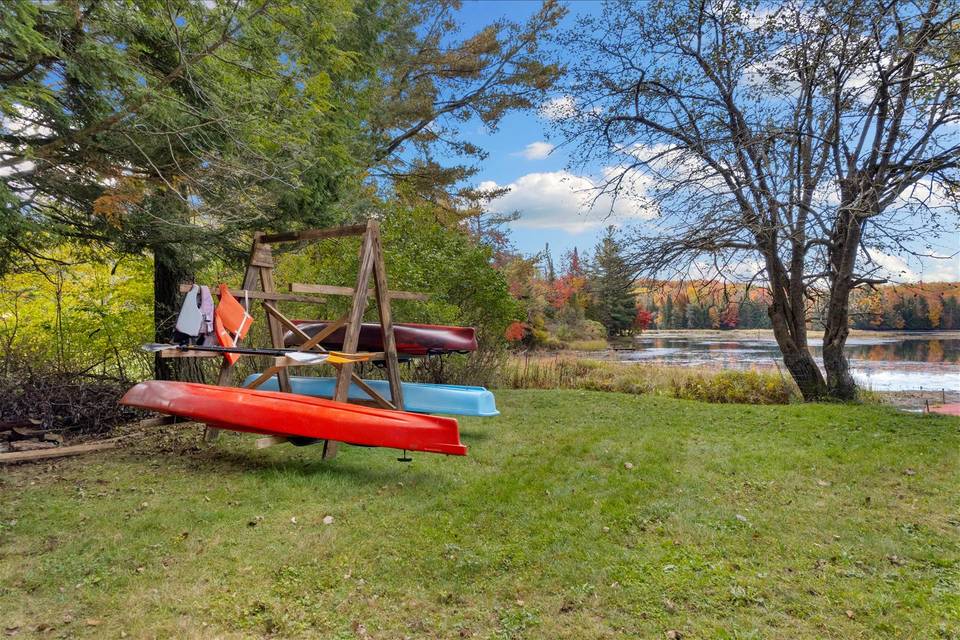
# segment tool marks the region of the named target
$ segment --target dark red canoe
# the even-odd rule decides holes
[[[297,437],[340,441],[353,444],[466,456],[466,447],[460,443],[457,420],[450,418],[373,408],[294,394],[181,382],[152,380],[137,384],[127,392],[120,403],[182,417],[223,429],[285,437]]]
[[[471,352],[477,349],[475,328],[406,323],[394,324],[394,333],[399,355],[421,356],[430,354],[461,353]],[[378,323],[362,323],[357,351],[384,351],[381,328]],[[340,328],[322,341],[322,347],[329,349],[341,349],[345,334],[345,328]],[[328,326],[329,321],[296,321],[299,327],[311,337]],[[303,342],[301,338],[291,332],[287,332],[284,339],[286,347],[295,347]]]

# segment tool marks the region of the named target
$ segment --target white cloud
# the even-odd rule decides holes
[[[542,141],[539,141],[528,144],[524,149],[524,150],[511,155],[520,155],[529,160],[538,160],[546,158],[551,153],[555,147],[555,145]]]
[[[860,258],[861,271],[868,271],[873,267],[879,267],[873,275],[891,280],[893,282],[960,282],[960,254],[950,255],[936,255],[923,257],[891,255],[874,248],[869,248],[869,255],[873,262],[867,263],[865,254],[861,253]]]
[[[956,202],[942,182],[936,181],[930,176],[922,179],[903,192],[899,194],[892,207],[911,206],[921,204],[932,209],[955,207]]]
[[[925,260],[925,266],[932,267],[922,272],[924,282],[960,282],[960,255],[956,255],[951,257],[933,258]]]
[[[0,115],[0,131],[19,137],[28,138],[50,136],[53,132],[48,128],[35,123],[41,119],[41,114],[34,109],[26,108],[19,104],[14,104],[12,108],[22,115],[18,116]],[[32,171],[35,166],[34,162],[24,159],[23,161],[9,166],[0,167],[0,178]],[[0,160],[5,161],[16,155],[11,146],[6,144],[0,144]]]
[[[768,20],[769,20],[775,16],[778,10],[777,6],[770,6],[766,7],[757,7],[749,12],[746,23],[751,29],[758,29],[766,24]]]
[[[691,280],[710,280],[722,282],[741,283],[753,282],[758,284],[766,282],[765,275],[761,275],[765,268],[764,263],[757,259],[741,256],[740,259],[719,265],[706,260],[697,260],[690,264],[685,277]]]
[[[878,267],[878,271],[873,275],[899,282],[904,281],[914,281],[919,280],[919,276],[917,272],[913,270],[904,258],[900,256],[888,254],[875,248],[868,248],[869,261],[866,256],[862,252],[860,262],[864,265],[864,269],[869,269],[872,267]]]
[[[553,98],[542,104],[540,108],[540,114],[544,117],[550,120],[559,120],[572,117],[576,114],[576,105],[574,100],[571,96],[565,95],[559,97]]]
[[[519,211],[521,215],[515,225],[520,227],[564,230],[573,233],[578,233],[607,224],[615,224],[631,219],[645,219],[655,216],[655,211],[645,206],[639,198],[628,196],[621,196],[614,201],[609,195],[598,195],[598,184],[590,178],[573,174],[566,171],[527,174],[506,185],[500,185],[490,180],[478,185],[482,190],[507,187],[510,191],[491,203],[489,208],[499,211]]]

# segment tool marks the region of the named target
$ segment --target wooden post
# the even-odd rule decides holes
[[[374,273],[377,305],[381,328],[387,373],[391,394],[391,400],[395,408],[402,411],[404,407],[402,389],[399,373],[399,366],[394,331],[392,323],[392,314],[383,251],[378,223],[372,221],[367,233],[373,236],[372,247],[374,255]]]
[[[367,223],[360,251],[360,266],[359,271],[345,333],[344,341],[341,350],[345,352],[355,352],[357,347],[364,313],[366,309],[370,277],[374,265],[373,246],[373,236],[370,229],[378,223],[372,220]],[[344,364],[339,368],[333,399],[338,402],[347,402],[353,371],[353,364]],[[326,441],[324,445],[323,459],[331,459],[337,455],[337,443],[333,441]]]

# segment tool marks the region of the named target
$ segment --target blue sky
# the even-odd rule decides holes
[[[518,198],[518,193],[524,185],[537,182],[532,176],[541,175],[540,186],[546,181],[555,188],[560,174],[565,171],[569,158],[562,148],[552,150],[547,156],[541,143],[556,144],[560,141],[550,138],[551,122],[540,113],[516,112],[506,115],[496,132],[491,133],[477,123],[475,130],[477,143],[490,153],[476,179],[477,183],[492,182],[500,186],[512,186],[511,195],[507,197],[508,203],[530,204]],[[559,217],[558,226],[530,226],[531,211],[521,210],[521,220],[512,229],[511,238],[518,249],[526,254],[537,253],[548,243],[554,256],[558,257],[575,246],[581,249],[592,249],[603,226],[599,216],[584,216],[572,211],[572,207]],[[459,15],[464,26],[463,33],[474,33],[494,20],[503,17],[515,22],[523,22],[539,9],[542,3],[538,0],[465,0]],[[601,3],[595,0],[577,0],[566,3],[569,13],[564,22],[571,23],[579,15],[599,9]],[[571,218],[591,227],[575,230],[569,228]]]
[[[621,211],[619,206],[612,218],[605,218],[609,210],[609,202],[585,213],[582,203],[591,178],[568,168],[570,159],[564,147],[549,148],[561,142],[553,133],[548,109],[530,113],[510,113],[502,121],[497,131],[490,132],[478,122],[465,124],[474,130],[471,140],[489,152],[489,158],[481,164],[475,182],[483,186],[511,187],[509,194],[495,204],[497,209],[521,211],[521,219],[512,226],[511,237],[516,247],[524,254],[537,253],[548,242],[555,259],[574,246],[591,251],[604,226],[610,222],[627,227],[640,222],[635,211]],[[521,23],[540,8],[540,0],[465,0],[459,14],[463,27],[462,34],[472,34],[499,17]],[[960,255],[948,260],[932,260],[906,259],[892,255],[883,255],[879,257],[889,276],[898,281],[947,279],[960,281]],[[599,0],[573,0],[566,3],[569,13],[563,26],[571,26],[579,15],[598,12],[601,7]],[[940,239],[938,253],[947,255],[960,253],[960,239],[954,235]],[[556,95],[554,106],[562,106],[563,96]]]

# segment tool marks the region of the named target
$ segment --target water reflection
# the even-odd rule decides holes
[[[861,384],[877,390],[960,389],[960,339],[953,333],[944,336],[933,334],[857,336],[848,339],[846,350],[854,376]],[[626,361],[653,362],[686,366],[711,366],[720,368],[743,369],[783,365],[773,337],[726,338],[674,335],[667,336],[642,336],[636,339],[636,349],[618,352],[620,359]],[[819,361],[821,355],[820,340],[811,339],[812,350]]]

